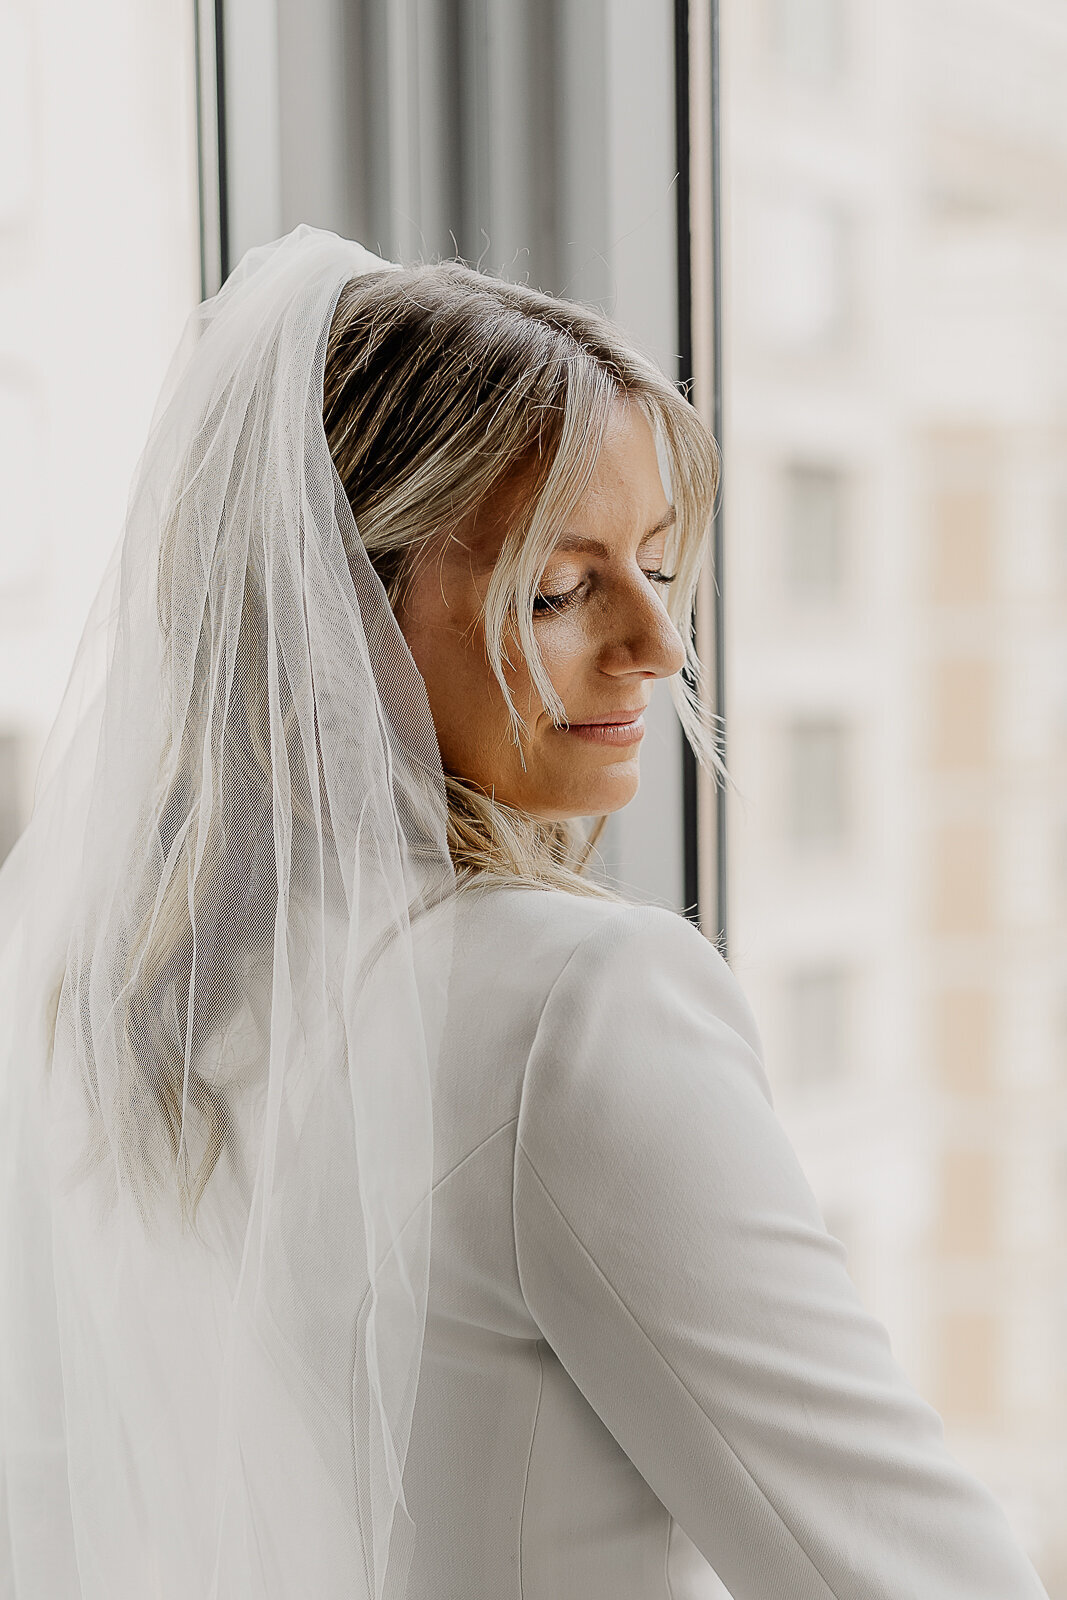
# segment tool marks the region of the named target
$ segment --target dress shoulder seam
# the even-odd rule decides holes
[[[841,1600],[766,1491],[739,1455],[718,1425],[653,1340],[586,1247],[544,1182],[529,1154],[517,1136],[515,1158],[517,1165],[520,1154],[549,1203],[615,1301],[646,1343],[652,1348],[669,1373],[705,1418],[741,1470],[768,1507],[825,1588],[828,1600]]]
[[[546,992],[539,1011],[537,1023],[532,1035],[524,1064],[520,1087],[518,1117],[521,1117],[523,1093],[525,1088],[526,1072],[540,1035],[546,1012],[556,990],[564,980],[574,962],[586,945],[603,933],[606,928],[615,924],[622,915],[651,910],[662,911],[671,916],[679,916],[667,908],[626,903],[614,906],[610,917],[592,927],[579,938]]]

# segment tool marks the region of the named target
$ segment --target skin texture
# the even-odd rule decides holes
[[[525,727],[520,754],[511,733],[506,704],[487,657],[480,611],[518,491],[514,484],[486,502],[469,523],[454,531],[412,577],[398,620],[426,686],[445,768],[506,803],[548,820],[615,812],[633,798],[639,785],[640,741],[621,745],[600,744],[553,725],[538,696],[516,640],[504,640],[514,668],[506,669],[508,686]],[[651,532],[672,513],[663,488],[652,429],[633,402],[619,401],[590,482],[563,535],[602,541],[607,555],[557,548],[541,574],[540,593],[555,596],[577,589],[576,598],[561,611],[535,615],[534,628],[546,670],[572,724],[624,716],[647,706],[656,680],[682,670],[684,645],[666,610],[667,586],[649,575],[662,570],[667,531]]]

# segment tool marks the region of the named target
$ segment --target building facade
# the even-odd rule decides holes
[[[731,799],[731,960],[761,1019],[776,1102],[866,1302],[887,1323],[898,1359],[944,1418],[949,1445],[999,1494],[1055,1600],[1067,1595],[1067,1362],[1067,200],[1067,13],[1052,1],[727,0],[722,16],[726,267],[728,763],[741,793]]]

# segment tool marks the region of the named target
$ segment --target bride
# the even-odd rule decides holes
[[[662,678],[699,761],[723,779],[689,620],[719,473],[715,445],[676,388],[603,317],[448,262],[401,269],[334,235],[305,227],[249,255],[193,318],[168,376],[132,489],[124,533],[91,612],[40,771],[32,820],[0,873],[2,1164],[0,1168],[0,1595],[26,1600],[813,1600],[1039,1600],[1045,1593],[996,1500],[946,1449],[941,1421],[896,1365],[885,1329],[865,1310],[773,1109],[755,1019],[724,959],[683,916],[626,900],[587,875],[599,828],[637,792],[643,712]]]

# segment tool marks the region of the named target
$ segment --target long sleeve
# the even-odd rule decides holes
[[[752,1012],[723,957],[683,917],[658,907],[633,907],[614,912],[580,943],[550,992],[526,1067],[517,1133],[513,1202],[518,1270],[525,1301],[564,1368],[655,1493],[739,1600],[1048,1600],[996,1497],[946,1449],[941,1419],[913,1388],[894,1358],[885,1327],[864,1308],[773,1106]]]

